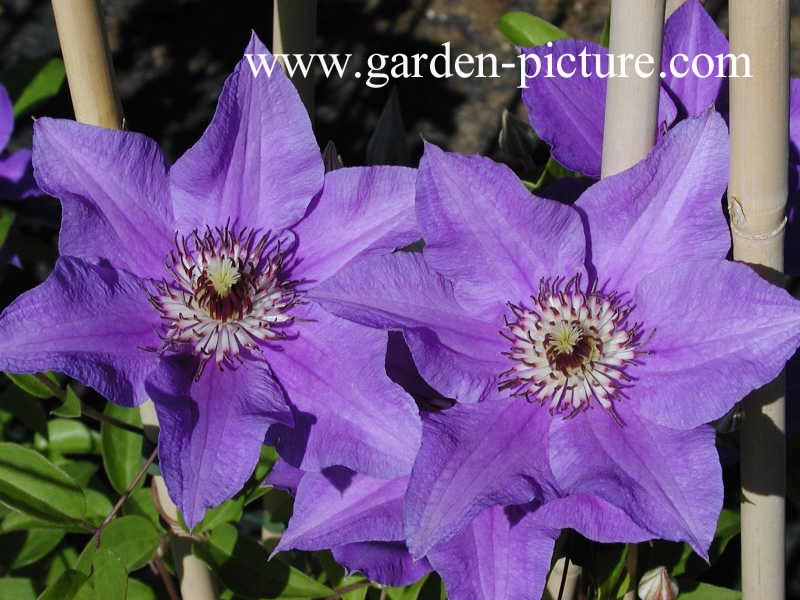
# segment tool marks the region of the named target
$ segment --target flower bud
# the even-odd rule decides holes
[[[640,580],[638,588],[639,600],[676,600],[679,590],[677,583],[670,576],[666,568],[662,566],[660,566],[645,573]]]

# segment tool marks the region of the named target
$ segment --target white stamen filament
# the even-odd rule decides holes
[[[220,368],[234,368],[244,349],[260,353],[262,345],[286,339],[286,328],[293,323],[291,308],[297,304],[296,282],[287,279],[284,272],[286,255],[281,251],[281,242],[267,235],[257,236],[253,229],[244,229],[235,234],[227,225],[225,228],[209,229],[201,236],[195,231],[188,237],[176,238],[176,247],[165,262],[171,281],[164,280],[153,285],[155,289],[148,292],[151,303],[161,313],[163,345],[157,351],[179,351],[184,347],[200,357],[199,376],[206,362],[213,359]]]
[[[502,374],[500,389],[511,389],[513,394],[547,405],[552,413],[566,413],[569,418],[595,402],[615,416],[612,402],[625,396],[623,390],[630,380],[627,370],[638,362],[637,356],[646,352],[640,350],[641,324],[627,325],[627,318],[633,306],[621,302],[616,293],[600,293],[593,287],[587,293],[580,290],[580,278],[576,276],[561,287],[562,280],[542,281],[538,296],[531,296],[532,308],[509,304],[515,320],[506,322],[507,330],[500,333],[513,344],[511,350],[505,354],[514,362],[513,366]]]

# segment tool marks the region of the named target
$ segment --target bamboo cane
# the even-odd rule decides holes
[[[729,7],[731,53],[749,55],[752,78],[730,78],[731,161],[728,197],[735,260],[763,266],[761,271],[777,283],[782,283],[784,214],[787,195],[789,47],[789,0],[730,0]],[[762,599],[781,600],[785,597],[785,417],[783,382],[780,378],[744,400],[744,417],[741,434],[741,462],[742,586],[744,600]]]
[[[607,85],[601,175],[605,177],[618,173],[632,166],[647,156],[656,139],[660,85],[660,71],[665,10],[665,0],[611,0],[611,22],[609,50],[612,62],[621,55],[646,56],[652,57],[653,76],[641,77],[635,72],[627,73],[628,77],[610,77]],[[638,546],[631,543],[628,554],[627,567],[634,590],[637,579]]]
[[[666,17],[668,17],[680,7],[686,0],[666,0]]]
[[[665,10],[665,0],[613,0],[611,6],[610,52],[613,61],[619,65],[618,57],[629,54],[652,57],[653,77],[639,77],[633,68],[634,60],[627,60],[627,77],[609,77],[607,88],[601,173],[603,177],[623,171],[645,157],[655,142],[659,100],[661,51]],[[643,62],[641,66],[643,71],[651,69]]]
[[[123,124],[122,110],[116,90],[113,68],[108,48],[103,19],[97,0],[52,0],[53,11],[75,116],[77,121],[112,129],[121,129]],[[209,569],[202,561],[191,554],[191,548],[184,544],[176,547],[180,555],[174,557],[181,573],[181,587],[184,600],[214,600],[215,595]],[[140,410],[146,433],[154,442],[157,437],[157,421],[152,405],[149,401]],[[168,507],[174,505],[168,495],[162,477],[153,477],[153,485],[157,492],[160,505]]]
[[[52,6],[76,121],[108,128],[117,129],[122,128],[122,115],[121,106],[115,89],[113,67],[109,57],[104,25],[97,0],[52,0]]]
[[[302,54],[306,56],[314,51],[316,31],[317,0],[274,0],[273,11],[273,54]],[[309,114],[313,116],[314,92],[314,74],[310,72],[308,77],[304,77],[301,72],[296,71],[291,78],[305,104]]]
[[[572,600],[578,597],[579,584],[582,573],[582,568],[571,561],[567,566],[565,558],[559,558],[556,562],[547,578],[543,600]]]
[[[307,55],[314,51],[316,31],[317,0],[274,0],[273,9],[273,33],[272,48],[274,55],[295,53]],[[308,78],[304,78],[301,73],[295,72],[292,80],[313,121],[314,101],[314,78],[311,72]],[[262,526],[261,534],[262,542],[268,541],[274,534]]]

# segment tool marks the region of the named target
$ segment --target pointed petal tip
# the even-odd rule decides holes
[[[268,50],[266,46],[258,35],[255,29],[251,29],[251,35],[245,50],[245,54],[264,54],[271,55],[270,51]]]

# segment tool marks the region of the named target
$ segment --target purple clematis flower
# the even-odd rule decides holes
[[[441,575],[451,600],[539,600],[550,565],[554,542],[562,528],[573,527],[592,532],[594,539],[610,541],[624,528],[629,538],[646,539],[648,534],[633,523],[624,512],[594,497],[573,495],[538,507],[535,503],[510,507],[494,506],[483,511],[458,535],[433,547],[424,558],[414,561],[404,541],[403,504],[410,477],[383,480],[364,476],[346,469],[333,468],[317,473],[304,472],[279,461],[269,476],[266,483],[286,490],[296,496],[292,518],[275,551],[293,549],[316,550],[331,547],[334,557],[350,571],[360,571],[371,580],[387,585],[398,586],[411,584],[433,568]],[[442,400],[420,377],[404,343],[392,332],[387,357],[387,369],[391,376],[429,408]],[[411,457],[417,450],[409,443],[407,451]]]
[[[60,370],[92,387],[115,403],[132,407],[152,397],[158,414],[160,465],[170,493],[191,528],[207,509],[234,495],[251,475],[269,427],[279,423],[278,448],[296,466],[312,471],[338,464],[379,478],[407,474],[413,460],[400,450],[419,442],[422,428],[414,401],[385,375],[386,334],[331,315],[310,299],[310,291],[362,253],[388,251],[418,239],[413,210],[415,170],[400,167],[344,168],[324,175],[322,158],[301,100],[281,70],[255,78],[244,59],[225,83],[213,120],[200,140],[170,167],[155,142],[140,134],[108,130],[66,121],[41,118],[35,124],[33,158],[36,176],[43,190],[63,201],[60,257],[48,281],[17,299],[0,317],[0,369],[15,372]],[[268,53],[262,43],[253,35],[246,53]]]
[[[609,73],[608,49],[588,41],[565,39],[553,41],[552,47],[541,46],[522,50],[526,53],[538,55],[543,61],[546,55],[551,55],[554,62],[564,55],[579,56],[583,50],[590,55],[599,55],[599,71],[590,69],[589,77],[583,77],[580,71],[572,78],[559,77],[551,78],[541,76],[530,78],[521,93],[528,111],[530,122],[537,134],[551,146],[552,156],[569,169],[599,179],[600,173],[606,86],[606,78],[599,75]],[[728,54],[728,41],[698,0],[688,0],[670,16],[665,24],[661,69],[665,74],[662,83],[659,116],[661,127],[670,126],[678,119],[701,114],[720,100],[724,78],[700,78],[691,71],[684,77],[679,77],[668,68],[672,59],[679,54],[687,55],[690,61],[699,54],[714,56]],[[678,62],[677,67],[686,68],[683,62]],[[588,60],[590,67],[595,62]]]
[[[606,80],[593,71],[590,77],[548,78],[541,76],[529,79],[522,95],[532,127],[551,147],[552,156],[571,170],[595,178],[600,176],[602,141],[605,104]],[[687,0],[665,22],[661,69],[665,75],[662,80],[659,122],[663,128],[687,116],[697,116],[713,105],[727,117],[727,79],[716,77],[698,77],[692,70],[680,77],[669,68],[674,57],[684,54],[690,63],[701,54],[711,56],[716,67],[717,56],[730,54],[728,41],[699,0]],[[788,219],[785,241],[785,272],[793,274],[800,274],[800,219],[797,215],[800,205],[800,79],[792,79],[790,85],[790,169]],[[607,49],[593,43],[579,40],[556,40],[551,49],[543,46],[523,50],[542,57],[547,54],[553,54],[553,61],[566,54],[577,56],[582,50],[602,56],[599,66],[601,73],[608,73]],[[681,71],[687,71],[688,63],[680,56],[676,65]],[[678,113],[670,112],[670,104],[665,96],[673,100]],[[576,194],[562,195],[558,198],[576,199]],[[707,59],[700,62],[701,69],[708,69]]]
[[[31,152],[25,149],[10,153],[3,152],[9,141],[14,129],[14,119],[13,106],[5,88],[0,85],[0,200],[16,200],[40,194],[33,177],[31,162]]]
[[[591,539],[599,527],[613,529],[623,512],[635,527],[622,526],[611,536],[622,543],[649,537],[688,542],[703,556],[711,543],[723,497],[720,466],[709,421],[721,416],[746,394],[775,377],[800,341],[800,304],[785,291],[765,282],[747,266],[725,260],[730,244],[729,231],[719,202],[727,182],[727,128],[719,114],[707,113],[673,127],[642,163],[591,186],[573,206],[531,196],[509,169],[485,158],[448,154],[429,144],[420,165],[416,201],[418,221],[427,245],[422,254],[401,253],[359,260],[316,288],[312,296],[335,313],[376,328],[401,329],[422,377],[443,395],[458,401],[452,408],[423,414],[423,442],[410,476],[404,503],[404,536],[413,557],[420,558],[463,533],[486,509],[534,503],[541,506],[575,497],[602,503],[599,510],[575,509],[576,529]]]

